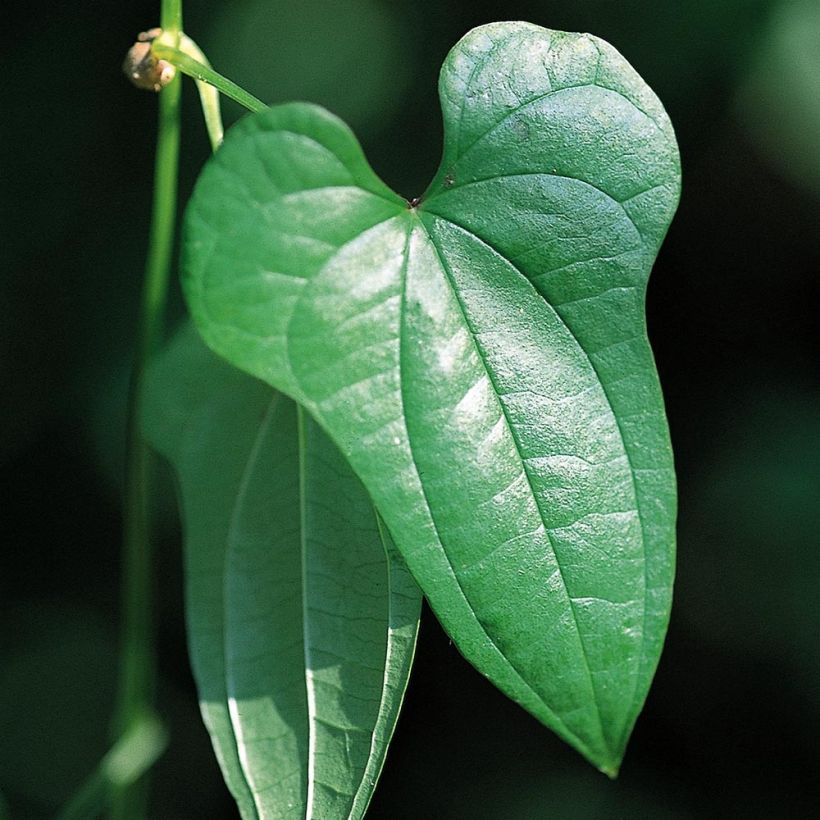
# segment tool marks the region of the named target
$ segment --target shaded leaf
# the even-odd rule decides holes
[[[290,400],[214,357],[191,330],[183,331],[153,368],[146,412],[147,435],[175,466],[180,482],[186,546],[187,614],[192,659],[204,716],[226,780],[244,817],[361,817],[373,792],[395,724],[411,666],[421,602],[420,593],[381,529],[366,493],[330,441],[308,418],[297,432],[297,408]]]
[[[208,343],[227,359],[294,397],[330,433],[368,489],[438,617],[465,656],[486,676],[605,771],[615,773],[658,660],[669,614],[674,557],[675,482],[663,404],[645,331],[643,304],[648,274],[675,208],[679,190],[679,160],[672,127],[657,98],[614,49],[592,36],[553,32],[524,23],[501,23],[473,30],[444,61],[440,84],[446,139],[440,170],[423,198],[407,203],[373,174],[349,128],[322,109],[302,104],[283,105],[248,118],[235,128],[201,176],[186,216],[185,291],[194,317]]]

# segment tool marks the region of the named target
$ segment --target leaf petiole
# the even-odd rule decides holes
[[[195,79],[196,84],[199,95],[204,118],[213,152],[221,145],[224,133],[220,109],[219,92],[214,86],[202,80]],[[211,68],[210,63],[203,52],[193,40],[182,32],[179,41],[179,50],[192,59],[197,61],[207,69]]]
[[[172,64],[180,71],[201,83],[205,83],[216,89],[221,93],[253,112],[264,110],[267,105],[232,81],[212,69],[204,59],[204,55],[190,38],[183,37],[178,48],[172,45],[164,35],[153,41],[152,51],[156,57]],[[199,59],[186,52],[185,45],[193,46],[198,54]],[[203,109],[206,113],[206,123],[208,116],[203,99]]]

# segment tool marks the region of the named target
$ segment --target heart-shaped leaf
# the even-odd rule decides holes
[[[389,190],[371,171],[351,131],[326,111],[300,103],[280,106],[243,120],[204,170],[186,214],[184,288],[195,320],[207,342],[230,361],[293,396],[329,432],[364,483],[439,619],[464,655],[486,676],[600,767],[614,774],[656,667],[668,620],[674,565],[675,482],[662,399],[646,334],[643,304],[648,274],[678,201],[679,159],[671,124],[655,96],[615,49],[591,36],[550,31],[526,23],[500,23],[475,29],[454,47],[440,73],[446,144],[440,170],[423,198],[408,202]]]
[[[149,437],[173,463],[179,477],[184,518],[189,640],[203,715],[225,777],[244,817],[362,817],[377,781],[398,714],[411,667],[422,596],[378,522],[364,489],[328,437],[307,417],[299,426],[295,403],[216,358],[190,328],[181,334],[152,368],[144,420]]]

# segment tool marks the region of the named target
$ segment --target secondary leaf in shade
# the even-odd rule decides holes
[[[263,415],[274,394],[270,387],[217,360],[202,344],[193,328],[186,326],[151,368],[142,423],[148,440],[172,463],[177,473],[185,539],[186,616],[190,657],[199,692],[200,708],[226,782],[244,818],[256,818],[253,799],[240,763],[228,708],[225,669],[224,623],[224,566],[229,526],[238,488]]]
[[[364,490],[330,440],[308,419],[297,430],[297,408],[290,400],[218,359],[203,345],[192,329],[183,331],[152,369],[146,409],[146,429],[151,440],[174,463],[180,482],[185,532],[188,625],[192,659],[203,711],[223,772],[244,817],[361,817],[372,794],[394,728],[412,664],[421,600],[419,591],[380,525]]]
[[[365,493],[334,445],[310,418],[302,418],[294,403],[281,396],[261,428],[235,507],[226,566],[227,689],[244,767],[262,817],[305,816],[310,818],[361,817],[372,794],[399,710],[412,661],[421,602],[420,592],[386,538],[383,545],[376,515]],[[282,695],[271,701],[265,682]]]
[[[408,202],[389,190],[371,171],[350,129],[324,110],[299,103],[277,107],[240,122],[204,170],[185,217],[184,284],[191,311],[207,342],[230,361],[293,396],[329,432],[365,484],[439,619],[465,656],[484,674],[602,769],[614,774],[656,667],[668,620],[674,564],[675,482],[662,399],[646,334],[643,306],[648,274],[678,201],[679,161],[673,130],[657,98],[613,47],[591,36],[554,32],[524,23],[499,23],[473,30],[448,55],[439,80],[446,136],[441,167],[424,197]]]

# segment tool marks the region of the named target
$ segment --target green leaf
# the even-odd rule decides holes
[[[448,55],[439,80],[446,139],[441,167],[424,197],[408,203],[377,180],[349,128],[322,109],[302,104],[279,106],[241,121],[202,173],[186,215],[183,285],[194,317],[207,343],[228,360],[291,395],[329,432],[364,483],[435,612],[463,654],[487,677],[606,772],[614,775],[657,664],[669,616],[674,562],[675,481],[662,399],[646,334],[643,303],[647,278],[679,196],[679,158],[672,128],[657,98],[612,46],[588,35],[558,33],[523,23],[498,23],[471,31]]]
[[[144,418],[149,438],[172,461],[179,477],[185,532],[188,625],[191,653],[204,718],[227,783],[244,817],[361,817],[375,787],[398,714],[411,668],[422,596],[378,521],[367,495],[335,447],[309,418],[297,425],[298,408],[291,401],[218,359],[205,348],[192,329],[185,329],[153,367]]]

